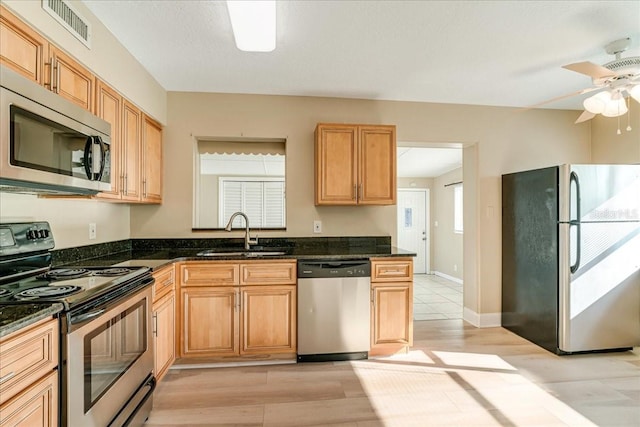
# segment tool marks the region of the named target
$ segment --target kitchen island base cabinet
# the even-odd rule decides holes
[[[180,264],[181,319],[179,352],[182,364],[191,357],[195,363],[206,361],[260,358],[260,359],[283,358],[296,359],[296,265],[295,261],[270,260],[246,262],[201,262],[197,261]]]
[[[392,260],[386,259],[372,259],[372,306],[371,345],[370,356],[385,355],[399,353],[406,353],[413,344],[413,260],[409,258]]]

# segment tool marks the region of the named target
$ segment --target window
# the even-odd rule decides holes
[[[196,139],[194,147],[193,202],[193,230],[223,230],[232,213],[239,211],[246,213],[250,219],[250,226],[284,230],[286,226],[285,173],[285,150],[286,140],[278,138],[232,138],[202,137]],[[242,227],[245,221],[239,216],[233,227]]]
[[[463,185],[456,185],[454,188],[454,233],[463,233]]]
[[[242,211],[249,217],[249,223],[252,228],[285,228],[285,183],[284,178],[228,177],[219,177],[219,199],[218,203],[219,209],[219,221],[218,226],[222,228],[226,226],[227,219],[235,212]],[[233,224],[233,228],[240,228],[245,226],[243,217],[236,217]]]

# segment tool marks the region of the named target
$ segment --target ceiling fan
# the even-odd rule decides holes
[[[631,45],[631,38],[624,38],[610,43],[605,46],[605,50],[608,54],[615,55],[615,60],[602,65],[596,64],[588,61],[569,64],[562,67],[591,77],[593,86],[568,95],[553,99],[549,102],[572,96],[598,91],[595,95],[585,99],[583,103],[585,110],[578,118],[575,123],[580,123],[591,119],[598,114],[608,117],[618,117],[628,112],[630,97],[640,103],[640,57],[630,57],[624,58],[620,55]]]

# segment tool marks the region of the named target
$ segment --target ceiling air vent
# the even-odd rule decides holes
[[[61,0],[42,0],[42,8],[46,11],[87,47],[91,49],[91,27],[89,21],[80,15],[67,1]]]

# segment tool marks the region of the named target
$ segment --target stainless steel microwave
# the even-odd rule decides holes
[[[40,194],[94,194],[111,189],[110,156],[110,124],[80,107],[37,84],[0,65],[0,191]]]

